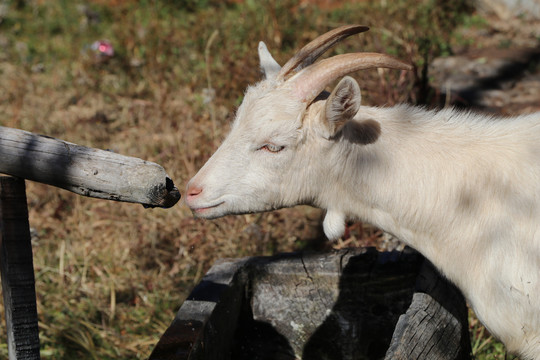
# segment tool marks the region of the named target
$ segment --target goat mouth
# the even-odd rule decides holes
[[[218,203],[217,204],[205,207],[194,208],[193,207],[192,212],[196,215],[204,217],[206,213],[220,206],[225,202],[223,201]]]

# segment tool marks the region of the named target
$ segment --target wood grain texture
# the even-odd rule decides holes
[[[151,356],[151,360],[193,359],[278,360],[307,359],[311,360],[380,359],[437,359],[454,360],[471,358],[465,302],[459,291],[440,276],[436,270],[419,254],[409,249],[403,252],[380,253],[372,249],[349,249],[323,254],[309,254],[297,253],[226,261],[213,267],[184,303],[172,324],[160,340]]]
[[[137,203],[150,207],[172,207],[180,198],[180,194],[173,182],[162,167],[155,163],[102,150],[81,146],[61,140],[16,129],[0,127],[0,173],[6,174],[39,182],[59,187],[81,195],[103,199]]]
[[[171,324],[165,332],[151,354],[149,360],[170,360],[187,359],[194,360],[213,359],[220,360],[231,359],[230,355],[233,350],[235,336],[241,309],[244,305],[244,294],[243,287],[246,279],[239,279],[244,276],[240,270],[247,259],[223,260],[213,266],[185,301],[179,310]]]
[[[405,360],[409,359],[428,360],[444,360],[448,359],[459,360],[470,359],[471,349],[468,330],[468,312],[464,298],[459,290],[440,275],[431,263],[426,260],[421,269],[418,277],[412,302],[406,313],[400,317],[395,329],[391,344],[387,353],[385,359]]]
[[[34,274],[32,252],[24,180],[6,176],[0,176],[0,239],[1,243],[0,256],[0,268],[5,311],[8,348],[10,360],[31,360],[40,358],[39,347],[39,337]]]

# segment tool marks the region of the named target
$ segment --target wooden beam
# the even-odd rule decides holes
[[[62,188],[81,195],[103,199],[137,203],[150,207],[172,207],[180,198],[180,194],[173,182],[160,165],[137,158],[125,156],[108,151],[81,146],[61,140],[12,128],[0,127],[0,173],[6,174],[47,184]]]
[[[24,180],[11,177],[0,176],[0,268],[5,312],[9,360],[29,360],[40,359],[38,325],[34,274],[31,243]]]

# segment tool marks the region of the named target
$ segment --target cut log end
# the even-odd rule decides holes
[[[142,204],[146,208],[153,208],[158,207],[165,208],[169,208],[173,206],[180,200],[181,196],[180,192],[172,180],[168,177],[165,178],[164,186],[159,185],[152,188],[148,194],[148,198],[153,200],[151,204]]]

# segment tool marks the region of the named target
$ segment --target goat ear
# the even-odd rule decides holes
[[[325,124],[329,132],[329,137],[335,136],[349,120],[353,118],[359,110],[361,101],[361,94],[359,85],[353,78],[346,76],[339,82],[330,95],[326,102],[324,115],[326,116]]]
[[[263,41],[259,42],[258,51],[260,62],[261,69],[267,79],[276,77],[281,68],[281,67],[274,58],[273,58]]]

